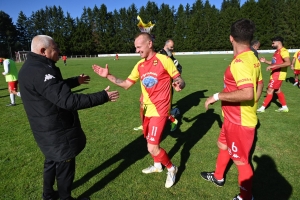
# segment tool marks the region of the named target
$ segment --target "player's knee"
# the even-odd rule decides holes
[[[150,154],[155,156],[159,154],[159,150],[160,150],[158,145],[156,145],[148,144],[148,151]]]

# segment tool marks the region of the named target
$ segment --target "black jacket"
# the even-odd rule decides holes
[[[19,72],[19,86],[23,103],[35,140],[46,158],[57,162],[73,158],[77,155],[84,149],[86,142],[86,138],[81,126],[77,111],[81,109],[88,108],[102,104],[109,100],[107,93],[103,91],[91,94],[76,94],[71,92],[71,88],[79,86],[78,77],[71,78],[63,80],[60,70],[53,61],[43,56],[29,52],[26,60]]]
[[[165,50],[166,49],[161,49],[158,53],[168,56],[173,60],[174,64],[176,63],[174,62],[178,62],[177,66],[175,65],[180,74],[182,74],[182,67],[179,63],[175,58],[172,53],[170,56]]]

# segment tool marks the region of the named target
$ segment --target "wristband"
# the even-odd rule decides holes
[[[215,93],[213,96],[214,100],[217,101],[219,100],[219,93]]]

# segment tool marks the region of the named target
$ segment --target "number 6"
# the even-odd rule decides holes
[[[232,146],[231,148],[233,152],[237,152],[238,150],[238,149],[235,145],[234,147],[234,143],[233,141]]]

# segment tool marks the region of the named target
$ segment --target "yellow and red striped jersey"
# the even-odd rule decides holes
[[[296,52],[295,53],[293,57],[294,58],[296,58],[296,60],[294,64],[294,69],[296,70],[300,70],[300,50],[299,50]]]
[[[272,65],[281,64],[284,62],[284,58],[290,57],[288,50],[286,48],[282,47],[282,48],[275,51],[273,55],[272,62],[271,60]],[[285,80],[287,72],[287,67],[283,67],[283,68],[274,69],[274,71],[272,68],[270,79],[273,80]]]
[[[155,54],[151,59],[147,60],[143,59],[138,62],[135,66],[130,74],[127,79],[128,80],[134,83],[139,79],[141,84],[142,94],[141,98],[143,102],[146,117],[161,116],[168,116],[170,111],[171,103],[171,81],[176,78],[180,75],[173,62],[171,58],[161,54]]]
[[[250,49],[235,56],[233,60],[226,70],[224,76],[224,88],[223,92],[231,92],[245,88],[249,87],[253,88],[254,97],[252,100],[240,102],[232,102],[222,101],[222,109],[224,117],[234,124],[251,127],[255,127],[257,123],[257,118],[256,111],[257,107],[256,96],[257,84],[262,81],[261,66],[259,61],[252,51]]]

